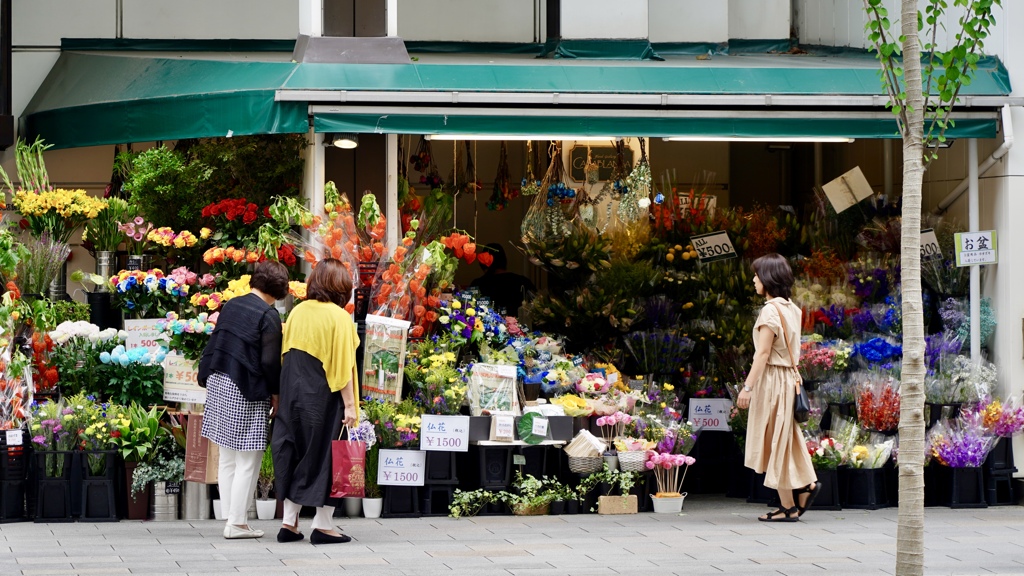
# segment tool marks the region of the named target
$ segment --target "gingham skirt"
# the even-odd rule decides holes
[[[215,372],[207,379],[207,399],[202,426],[202,436],[223,447],[238,451],[264,451],[268,440],[268,419],[270,408],[270,401],[250,401],[245,399],[233,381],[223,373]]]

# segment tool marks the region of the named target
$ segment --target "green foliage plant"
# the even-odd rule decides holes
[[[201,185],[211,177],[214,169],[200,161],[190,161],[184,153],[164,146],[160,146],[140,153],[132,159],[124,187],[130,194],[130,203],[136,206],[141,214],[158,226],[168,226],[177,231],[189,229],[198,230],[201,225],[201,210],[210,200],[201,191]]]

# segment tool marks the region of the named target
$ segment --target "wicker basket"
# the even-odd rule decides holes
[[[645,464],[647,459],[647,455],[646,451],[627,451],[618,453],[619,469],[624,472],[642,472],[645,468]]]
[[[519,516],[527,516],[548,515],[550,510],[550,502],[533,506],[521,506],[513,507],[513,514]]]
[[[568,459],[569,468],[571,472],[579,474],[589,474],[597,472],[603,468],[604,460],[601,456],[576,457],[570,456]]]

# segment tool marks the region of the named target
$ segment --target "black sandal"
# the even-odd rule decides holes
[[[764,522],[795,522],[799,521],[799,508],[795,506],[791,508],[785,508],[780,506],[778,510],[768,513],[764,516],[758,517],[758,520]],[[791,516],[794,514],[798,514],[795,516]]]
[[[810,484],[799,490],[794,491],[795,504],[798,511],[798,518],[801,516],[812,506],[815,499],[821,491],[821,482],[815,481],[812,488]],[[805,505],[801,506],[799,504],[799,495],[804,493],[809,494]]]

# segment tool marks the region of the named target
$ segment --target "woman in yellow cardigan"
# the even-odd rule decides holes
[[[355,354],[359,341],[355,324],[343,307],[349,300],[353,284],[350,276],[339,260],[326,258],[315,267],[307,283],[307,299],[292,310],[285,325],[282,346],[283,357],[278,412],[274,425],[272,446],[277,494],[284,498],[284,521],[278,536],[278,542],[298,541],[304,537],[298,530],[298,516],[302,506],[317,507],[309,542],[314,544],[343,543],[352,539],[336,530],[332,520],[334,508],[329,498],[331,487],[331,441],[339,437],[342,425],[351,426],[357,423],[358,406]]]

